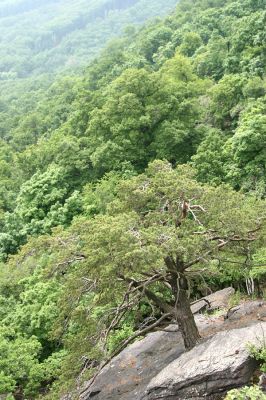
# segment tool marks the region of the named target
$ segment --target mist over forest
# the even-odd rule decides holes
[[[141,24],[148,18],[162,16],[174,8],[176,0],[169,0],[163,4],[159,1],[143,0],[48,0],[29,0],[13,1],[3,1],[0,6],[0,33],[1,37],[0,48],[0,79],[4,80],[9,79],[20,78],[67,69],[72,70],[79,67],[85,67],[91,59],[95,57],[111,38],[115,38],[122,33],[124,28],[131,24],[137,25]]]

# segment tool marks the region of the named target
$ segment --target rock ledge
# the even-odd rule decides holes
[[[158,374],[149,384],[146,393],[142,398],[144,400],[154,400],[161,399],[168,400],[185,399],[189,400],[194,399],[198,400],[203,399],[212,400],[216,398],[221,398],[222,393],[234,388],[247,384],[253,373],[256,367],[256,362],[250,358],[248,350],[248,344],[254,344],[260,346],[266,333],[266,322],[261,322],[248,327],[220,332],[205,341],[190,351],[182,355],[176,360],[171,363]]]

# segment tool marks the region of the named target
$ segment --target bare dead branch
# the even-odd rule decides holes
[[[199,210],[203,212],[206,213],[206,210],[200,205],[189,205],[189,210],[196,210],[194,209]]]
[[[189,212],[190,212],[194,220],[201,226],[203,226],[203,225],[200,221],[196,215],[192,210],[193,209],[189,208]]]

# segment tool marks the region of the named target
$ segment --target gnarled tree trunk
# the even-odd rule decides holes
[[[200,339],[200,335],[193,315],[190,307],[190,303],[187,294],[187,290],[180,288],[178,292],[178,296],[176,304],[175,317],[177,321],[179,328],[183,338],[186,349],[190,349],[194,347]]]
[[[191,349],[199,342],[200,336],[194,317],[190,307],[190,302],[187,293],[188,287],[188,283],[187,279],[185,275],[185,267],[182,261],[178,259],[175,260],[171,257],[166,257],[165,261],[168,271],[171,275],[170,283],[172,290],[172,292],[175,298],[174,317],[177,322],[184,341],[185,347],[187,349]]]

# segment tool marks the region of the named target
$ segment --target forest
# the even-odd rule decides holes
[[[104,46],[106,41],[116,37],[123,31],[124,27],[131,24],[135,25],[143,23],[146,19],[157,15],[161,16],[172,10],[177,1],[169,0],[164,4],[159,0],[154,1],[148,0],[69,0],[10,0],[0,2],[0,32],[1,36],[0,49],[1,60],[0,65],[0,80],[11,80],[17,78],[22,78],[66,70],[71,71],[87,65],[89,61],[95,57]]]
[[[137,337],[176,318],[188,350],[197,344],[199,334],[189,307],[190,302],[206,293],[231,286],[242,296],[249,294],[251,281],[252,295],[266,299],[266,202],[266,0],[181,0],[173,11],[176,2],[148,1],[22,1],[3,1],[0,6],[0,77],[1,81],[0,118],[0,391],[8,400],[59,399],[93,376],[97,369]],[[25,37],[18,36],[22,12],[27,29]],[[17,44],[13,54],[6,50],[10,39]],[[53,14],[55,8],[62,9],[60,21]],[[148,16],[162,15],[140,26]],[[28,20],[43,28],[32,36],[36,28]],[[105,46],[106,40],[114,34],[118,36]],[[6,31],[11,20],[15,31]],[[72,21],[65,17],[71,8]],[[85,3],[90,5],[82,12]]]

